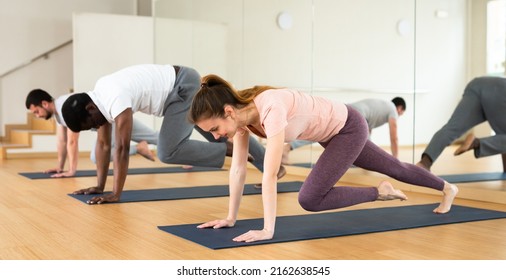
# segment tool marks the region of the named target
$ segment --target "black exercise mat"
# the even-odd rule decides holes
[[[132,168],[128,169],[128,175],[148,174],[171,173],[201,172],[208,171],[224,171],[224,169],[219,168],[205,167],[201,167],[195,166],[190,169],[185,169],[181,167],[167,167],[145,168]],[[31,172],[18,173],[18,174],[31,179],[55,179],[50,176],[55,173]],[[91,177],[96,176],[96,170],[78,170],[74,177]],[[109,177],[113,175],[113,171],[111,168],[108,173]]]
[[[119,203],[131,202],[154,201],[166,200],[187,199],[218,197],[229,196],[229,185],[212,185],[210,186],[185,187],[138,190],[129,190],[123,191]],[[291,192],[298,192],[303,182],[299,181],[293,181],[291,182],[278,182],[278,193]],[[245,184],[244,195],[261,194],[261,189],[254,187],[254,184]],[[93,195],[81,195],[69,194],[69,196],[73,197],[85,203],[94,196],[98,196],[97,194]]]
[[[301,167],[308,168],[312,168],[314,165],[314,163],[295,163],[288,165],[290,166]]]
[[[238,220],[234,228],[210,229],[196,229],[197,224],[176,225],[168,226],[158,226],[159,229],[212,249],[218,249],[265,244],[333,237],[398,230],[465,222],[502,218],[506,218],[506,212],[495,211],[454,205],[449,213],[443,214],[436,214],[431,211],[439,204],[378,208],[372,209],[331,212],[303,215],[277,217],[275,237],[271,240],[248,243],[231,241],[233,238],[252,229],[263,229],[263,219]]]
[[[494,172],[490,173],[475,173],[463,174],[443,175],[439,175],[437,176],[451,183],[459,183],[474,182],[487,181],[502,180],[506,180],[506,173],[500,172]]]

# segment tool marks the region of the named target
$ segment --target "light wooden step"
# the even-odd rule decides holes
[[[7,143],[3,142],[5,143],[0,143],[0,159],[6,159],[8,158],[7,153],[8,150],[11,149],[15,149],[28,148],[31,146],[24,144],[11,143]]]
[[[54,118],[52,118],[48,120],[43,119],[34,117],[32,114],[29,114],[27,118],[30,120],[30,125],[31,129],[36,130],[38,130],[55,131],[56,125]]]

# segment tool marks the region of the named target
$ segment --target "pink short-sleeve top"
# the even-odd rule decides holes
[[[341,130],[345,124],[348,114],[348,110],[345,104],[337,101],[327,99],[322,97],[314,96],[295,90],[281,88],[283,89],[270,89],[263,92],[254,98],[254,102],[259,112],[261,126],[266,134],[258,136],[270,138],[285,129],[285,141],[288,142],[298,139],[319,142],[325,142],[329,140]]]

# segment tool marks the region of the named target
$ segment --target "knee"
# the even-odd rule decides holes
[[[173,151],[169,151],[161,149],[158,149],[157,151],[157,155],[160,161],[166,164],[180,164],[180,163],[175,155],[175,152]]]
[[[298,200],[299,203],[302,208],[307,211],[314,212],[318,211],[317,207],[316,207],[318,204],[318,199],[316,199],[316,198],[303,193],[299,193]]]

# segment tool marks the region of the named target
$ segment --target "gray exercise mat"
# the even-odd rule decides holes
[[[451,183],[463,183],[470,182],[491,181],[506,180],[506,173],[500,172],[492,172],[488,173],[477,173],[461,174],[443,175],[439,175],[437,176]]]
[[[178,166],[179,167],[163,167],[141,168],[132,168],[128,169],[128,175],[149,174],[172,173],[200,172],[215,171],[224,171],[224,169],[219,168],[194,166],[194,167],[190,169],[186,169]],[[56,179],[51,177],[54,173],[33,172],[23,172],[18,174],[31,179]],[[96,176],[96,170],[78,170],[74,177],[91,177]],[[113,175],[113,171],[111,168],[108,173],[109,177]]]
[[[198,229],[196,224],[161,226],[157,227],[164,231],[212,249],[218,249],[276,243],[335,237],[397,230],[401,230],[424,227],[484,220],[506,218],[506,212],[497,211],[454,205],[449,213],[443,214],[436,214],[431,211],[439,204],[427,204],[423,205],[377,208],[371,209],[344,211],[302,215],[276,217],[276,231],[273,239],[249,243],[232,241],[233,238],[252,229],[263,229],[263,219],[238,220],[234,228],[210,229]]]
[[[117,203],[152,201],[186,199],[207,198],[212,197],[221,197],[229,195],[229,185],[212,185],[210,186],[182,187],[174,188],[147,189],[145,190],[126,190],[122,192],[120,201],[115,203]],[[278,193],[293,192],[298,192],[303,182],[299,181],[292,181],[290,182],[278,182]],[[257,188],[252,184],[246,184],[244,190],[244,195],[261,194],[261,188]],[[68,195],[85,203],[91,198],[100,195],[80,195],[70,194]]]

